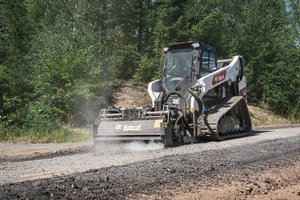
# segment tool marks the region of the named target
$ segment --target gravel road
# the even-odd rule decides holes
[[[0,161],[0,199],[88,199],[92,198],[103,199],[154,199],[158,198],[169,199],[177,197],[189,199],[191,194],[203,194],[204,190],[231,188],[240,184],[239,190],[234,189],[236,199],[244,199],[249,196],[264,193],[268,193],[272,190],[283,189],[288,186],[294,187],[291,198],[300,199],[300,166],[300,127],[280,129],[257,131],[253,136],[218,142],[208,142],[165,149],[159,144],[147,144],[133,143],[125,145],[107,145],[97,149],[97,151],[85,153],[30,160]],[[273,175],[274,180],[269,177],[262,178],[266,173],[274,171]],[[294,174],[287,180],[280,176],[289,176],[289,172]],[[282,185],[284,181],[287,185]],[[267,184],[271,185],[268,189]],[[258,184],[260,189],[256,188]],[[264,185],[260,184],[260,180]]]

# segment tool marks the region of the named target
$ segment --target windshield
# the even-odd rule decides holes
[[[189,74],[192,66],[192,49],[190,48],[185,48],[187,49],[182,49],[170,50],[164,55],[163,64],[163,84],[168,92],[175,91],[176,86],[181,82],[183,81],[185,77]]]

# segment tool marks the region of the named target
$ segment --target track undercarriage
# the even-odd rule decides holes
[[[200,137],[203,139],[208,138],[216,140],[222,140],[236,137],[245,136],[251,134],[251,129],[252,129],[250,117],[248,109],[245,101],[243,97],[237,96],[233,97],[225,100],[214,108],[205,112],[198,120],[198,129],[200,133]]]

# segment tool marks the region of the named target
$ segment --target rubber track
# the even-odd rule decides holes
[[[201,116],[200,117],[198,121],[198,127],[201,131],[199,136],[203,139],[224,140],[226,139],[251,135],[251,124],[249,112],[245,101],[243,97],[239,96],[235,96],[228,99],[226,99],[214,108],[206,112]],[[230,132],[225,134],[223,133],[221,137],[217,132],[218,128],[218,123],[222,116],[223,116],[228,112],[236,106],[241,106],[240,109],[242,109],[243,117],[247,122],[248,120],[248,126],[247,131],[237,132]]]

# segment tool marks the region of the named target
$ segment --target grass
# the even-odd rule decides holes
[[[90,134],[88,130],[84,129],[76,129],[68,127],[63,127],[53,132],[49,133],[38,133],[27,130],[14,127],[2,128],[4,127],[0,128],[0,142],[19,143],[19,142],[30,143],[55,143],[72,142],[76,142],[88,140],[90,138]]]
[[[251,118],[252,124],[255,126],[267,125],[290,124],[300,123],[300,121],[295,119],[290,119],[279,116],[270,111],[266,109],[261,108],[254,106],[252,106],[248,105],[249,110]]]

